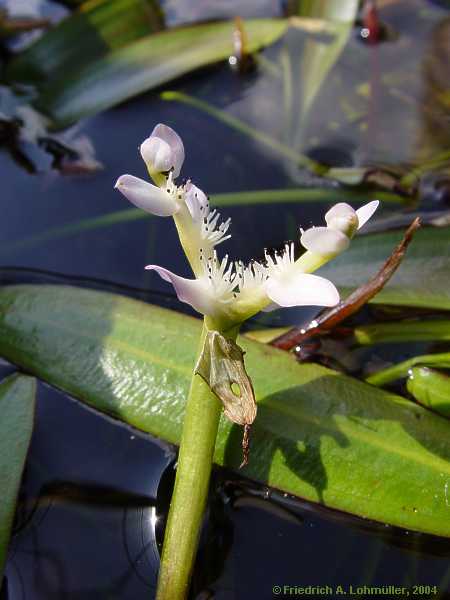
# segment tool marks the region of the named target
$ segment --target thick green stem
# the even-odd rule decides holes
[[[208,493],[210,476],[216,439],[221,411],[221,403],[199,375],[193,375],[187,403],[179,454],[175,486],[170,506],[164,541],[157,591],[157,600],[183,600],[188,593],[191,574],[195,559],[204,510]],[[205,325],[202,332],[199,353],[202,349],[207,329]]]

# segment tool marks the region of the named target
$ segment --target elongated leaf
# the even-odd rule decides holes
[[[394,343],[414,341],[443,341],[450,340],[450,320],[437,319],[435,320],[419,320],[399,322],[379,323],[358,327],[354,329],[354,335],[357,342],[362,345],[369,345],[377,343]]]
[[[450,352],[445,353],[440,353],[417,356],[377,372],[367,378],[366,381],[373,385],[382,386],[402,378],[405,378],[409,375],[412,368],[417,365],[421,365],[445,369],[450,369]]]
[[[260,204],[308,202],[331,202],[348,201],[364,203],[367,199],[367,194],[350,190],[325,190],[314,188],[299,188],[286,190],[262,190],[247,192],[239,192],[211,195],[211,205],[216,206],[236,206],[243,205],[250,206]],[[91,217],[48,229],[42,232],[3,246],[0,250],[0,257],[9,256],[15,252],[43,244],[49,241],[101,228],[143,219],[151,219],[152,215],[138,208],[127,208],[113,212],[104,214],[99,217]],[[382,199],[391,202],[396,200],[387,194]],[[381,199],[379,193],[376,199]]]
[[[81,64],[87,62],[91,63],[103,57],[112,51],[153,32],[161,30],[164,25],[162,12],[157,2],[152,0],[92,0],[58,25],[45,34],[10,64],[7,75],[10,80],[36,84],[40,87],[53,78],[68,77],[70,73],[79,69]]]
[[[47,81],[39,87],[38,108],[52,117],[60,127],[74,122],[81,117],[93,114],[117,104],[140,93],[151,89],[192,71],[228,58],[233,52],[233,32],[234,24],[230,22],[218,22],[178,28],[143,37],[139,40],[109,53],[104,57],[95,61],[90,61],[90,55],[83,53],[83,45],[79,46],[79,70],[70,71]],[[271,43],[283,34],[287,26],[287,20],[256,19],[244,22],[248,40],[248,50],[252,52]]]
[[[434,411],[447,417],[450,417],[450,377],[444,374],[426,367],[415,367],[411,369],[407,382],[407,389],[416,400],[421,404]]]
[[[32,432],[35,406],[35,381],[32,377],[14,375],[0,383],[0,588],[5,563],[20,482]]]
[[[216,206],[255,205],[262,204],[281,203],[324,202],[329,203],[341,201],[348,201],[350,197],[354,202],[362,201],[360,195],[351,190],[342,190],[338,189],[326,190],[314,188],[299,188],[283,190],[278,189],[217,194],[211,195],[211,205]],[[40,233],[3,246],[0,251],[0,257],[9,256],[22,249],[37,246],[53,240],[100,228],[108,227],[132,221],[153,218],[151,214],[137,208],[127,208],[121,210],[94,217],[83,219],[59,226],[50,228]],[[388,202],[396,200],[387,195],[382,199]],[[378,193],[376,198],[381,199]]]
[[[404,399],[316,365],[300,365],[287,353],[241,338],[239,342],[247,352],[246,365],[252,377],[258,402],[258,414],[252,434],[251,462],[242,472],[250,477],[290,493],[349,512],[412,529],[450,536],[445,490],[450,477],[450,429],[447,421]],[[0,351],[2,355],[87,403],[136,427],[175,443],[180,439],[185,400],[195,359],[194,354],[201,328],[199,320],[116,295],[62,286],[17,285],[0,288]],[[241,429],[222,418],[215,455],[218,464],[237,469],[241,459]]]
[[[409,306],[430,307],[450,310],[450,287],[448,283],[450,279],[450,227],[443,228],[423,228],[417,232],[398,271],[378,295],[374,297],[370,302]],[[339,257],[328,264],[320,270],[320,274],[331,279],[343,293],[348,293],[367,281],[380,267],[402,236],[402,232],[390,232],[381,234],[362,235],[354,239],[349,249]]]

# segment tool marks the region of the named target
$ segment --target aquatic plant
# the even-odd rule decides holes
[[[176,132],[166,125],[158,124],[139,149],[155,185],[128,174],[120,176],[115,185],[133,204],[154,215],[173,216],[180,240],[195,277],[191,279],[183,278],[160,266],[148,264],[147,269],[154,270],[165,280],[172,284],[180,301],[187,303],[205,317],[196,366],[193,371],[180,447],[176,480],[167,523],[158,587],[158,599],[178,599],[186,597],[206,500],[221,409],[216,396],[222,401],[226,414],[233,422],[244,426],[243,449],[245,465],[248,459],[249,429],[256,416],[256,405],[251,381],[245,370],[242,350],[235,342],[241,324],[261,310],[272,310],[282,307],[311,305],[334,306],[339,303],[339,293],[331,281],[311,273],[346,249],[355,233],[373,215],[379,201],[371,201],[356,211],[343,202],[336,205],[325,214],[326,227],[313,227],[301,232],[300,242],[306,251],[296,260],[294,242],[286,243],[282,252],[269,253],[266,249],[264,261],[253,261],[248,264],[230,261],[227,255],[220,259],[215,247],[229,239],[230,219],[222,221],[219,213],[211,208],[206,194],[189,180],[181,185],[176,184],[185,156],[183,142]]]

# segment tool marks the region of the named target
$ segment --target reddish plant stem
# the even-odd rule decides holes
[[[402,240],[395,249],[377,273],[365,284],[361,286],[336,306],[322,313],[315,321],[315,325],[307,328],[296,327],[292,329],[271,341],[269,344],[284,350],[289,350],[311,338],[317,336],[327,334],[345,319],[355,313],[382,289],[398,268],[412,239],[415,232],[420,226],[420,219],[416,218],[407,229]]]

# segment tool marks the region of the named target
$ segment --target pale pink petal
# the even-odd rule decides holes
[[[377,209],[379,205],[379,201],[377,199],[366,204],[357,210],[356,211],[358,218],[359,223],[358,226],[358,230],[369,220]]]
[[[189,181],[186,185],[185,200],[186,204],[188,208],[192,218],[196,221],[200,220],[208,214],[208,210],[207,207],[208,203],[208,199],[205,193],[199,188]]]
[[[303,232],[300,239],[301,244],[308,250],[315,254],[326,256],[338,254],[344,251],[349,246],[350,240],[345,234],[337,230],[324,227],[313,227]]]
[[[172,284],[179,300],[192,306],[198,312],[202,314],[211,314],[214,310],[214,303],[204,283],[201,279],[189,279],[181,277],[166,269],[157,265],[149,265],[145,267],[148,270],[155,270],[160,276],[164,280]]]
[[[173,174],[175,178],[179,175],[185,156],[183,142],[177,133],[169,127],[163,124],[157,124],[150,136],[141,146],[141,154],[145,162],[157,171],[167,171],[173,168]],[[155,139],[160,141],[158,143],[152,142]]]
[[[173,154],[169,144],[160,138],[154,137],[149,137],[140,145],[140,153],[149,170],[159,172],[169,172],[173,165]]]
[[[178,212],[179,207],[173,197],[163,190],[141,179],[131,175],[125,174],[118,179],[114,187],[120,191],[132,204],[152,214],[160,216],[171,216]]]
[[[266,283],[266,292],[269,298],[278,305],[283,307],[298,306],[334,306],[339,303],[339,294],[333,283],[326,279],[316,275],[299,273],[289,278],[284,277],[282,278],[270,277]]]

